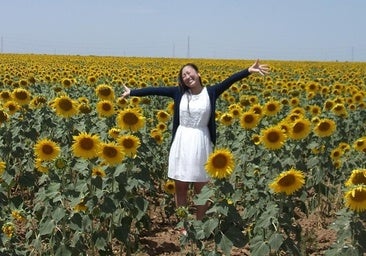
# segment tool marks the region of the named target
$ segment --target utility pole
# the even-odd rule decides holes
[[[187,58],[190,58],[190,38],[188,35],[187,46]]]
[[[1,36],[1,53],[3,53],[3,36]]]
[[[173,45],[172,54],[173,58],[175,58],[175,44],[173,41]]]

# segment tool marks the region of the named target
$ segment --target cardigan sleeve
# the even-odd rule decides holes
[[[249,70],[247,68],[232,75],[224,80],[220,83],[216,85],[213,86],[217,87],[215,89],[217,97],[219,95],[220,95],[226,90],[233,84],[238,81],[239,81],[244,78],[249,76],[250,74]]]
[[[177,91],[178,90],[180,90],[176,87],[146,87],[144,88],[136,89],[132,89],[130,92],[130,96],[139,96],[137,97],[154,95],[157,96],[164,96],[171,97],[173,98]]]

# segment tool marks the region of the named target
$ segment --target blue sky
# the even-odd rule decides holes
[[[236,0],[186,0],[182,1],[168,0],[0,0],[0,21],[1,53],[24,53],[100,55],[158,57],[240,59],[293,60],[337,61],[366,61],[366,35],[365,31],[366,19],[366,0],[264,0],[258,1]]]

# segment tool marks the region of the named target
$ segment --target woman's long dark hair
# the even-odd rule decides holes
[[[195,64],[191,63],[188,63],[181,67],[181,68],[179,72],[178,78],[178,82],[179,86],[181,89],[183,93],[189,90],[189,89],[184,83],[182,75],[183,71],[184,68],[188,66],[192,67],[197,73],[199,73],[199,69],[198,68]],[[199,79],[202,86],[202,81],[200,76]]]

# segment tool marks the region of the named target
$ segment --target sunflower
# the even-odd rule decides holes
[[[330,156],[333,161],[338,160],[343,156],[343,150],[339,148],[336,148],[332,150],[330,154]]]
[[[260,115],[256,114],[252,111],[247,111],[242,114],[240,120],[240,124],[243,129],[252,129],[256,127],[260,121]]]
[[[145,118],[138,110],[134,108],[133,109],[129,109],[121,110],[118,114],[116,119],[118,127],[122,129],[134,131],[137,131],[142,128],[145,124]]]
[[[49,172],[49,168],[48,167],[44,165],[44,161],[40,160],[42,159],[36,158],[34,162],[34,166],[36,169],[38,171],[42,173],[47,174]]]
[[[67,78],[63,78],[61,81],[61,83],[63,87],[67,88],[71,87],[71,86],[73,82],[71,79]]]
[[[174,102],[172,101],[170,101],[167,106],[166,109],[167,112],[172,115],[174,112]]]
[[[263,106],[264,112],[265,115],[269,116],[273,116],[275,115],[281,110],[282,106],[280,102],[276,100],[270,100]]]
[[[0,161],[0,178],[5,171],[6,167],[6,163],[4,161]]]
[[[121,132],[121,129],[116,127],[113,127],[108,130],[108,134],[111,138],[116,139],[118,138]]]
[[[1,91],[0,94],[0,99],[2,102],[6,102],[10,100],[12,100],[12,93],[8,90],[3,90],[5,91]]]
[[[261,138],[259,134],[253,134],[251,138],[251,139],[255,145],[259,145],[261,141]]]
[[[78,112],[84,114],[88,114],[92,112],[92,109],[88,103],[80,103],[78,106]]]
[[[346,192],[344,196],[345,202],[346,207],[354,211],[358,212],[362,212],[366,210],[366,187],[363,185],[359,185],[356,187],[352,188],[347,191]]]
[[[117,99],[117,105],[118,107],[123,109],[124,108],[128,106],[129,104],[128,100],[125,98],[121,98],[121,97]]]
[[[3,107],[7,110],[7,114],[8,113],[11,115],[15,114],[15,113],[21,109],[21,107],[17,102],[10,100],[5,103]]]
[[[9,120],[9,116],[4,110],[0,109],[0,125],[5,122]]]
[[[175,182],[172,180],[167,180],[164,185],[164,191],[169,194],[174,194],[175,192]]]
[[[97,113],[98,113],[100,117],[109,117],[115,114],[114,106],[113,102],[112,102],[108,100],[102,100],[98,102],[96,106]]]
[[[210,176],[214,178],[221,179],[228,177],[233,172],[234,166],[234,157],[232,153],[227,149],[216,149],[215,151],[210,154],[208,159],[205,165],[205,168],[207,172]]]
[[[137,150],[141,144],[140,139],[137,137],[133,135],[122,135],[124,136],[120,136],[117,140],[118,144],[122,146],[123,150],[123,151],[126,155],[130,157],[134,157],[137,153]]]
[[[73,153],[76,157],[80,157],[88,159],[90,159],[98,156],[100,144],[100,139],[98,135],[92,135],[85,132],[83,132],[76,136],[72,136],[74,141],[72,147]]]
[[[220,118],[220,122],[226,126],[227,126],[231,125],[234,121],[234,118],[232,114],[228,113],[223,113]]]
[[[95,92],[98,98],[103,99],[101,100],[106,100],[113,101],[115,97],[114,91],[112,87],[106,84],[101,84],[96,87]]]
[[[150,136],[159,144],[161,144],[163,141],[163,134],[160,130],[156,129],[152,129],[150,133]]]
[[[364,137],[362,137],[356,140],[353,144],[353,148],[357,151],[361,152],[365,151],[366,147],[366,136]]]
[[[92,175],[93,177],[98,176],[102,178],[106,176],[106,174],[104,170],[102,168],[98,167],[94,167],[92,170]]]
[[[328,137],[334,133],[336,129],[336,124],[333,120],[329,119],[321,119],[316,125],[314,129],[314,132],[317,136],[322,137]]]
[[[102,143],[100,147],[99,156],[101,158],[105,161],[104,162],[111,166],[113,166],[121,163],[125,155],[123,152],[123,147],[112,142],[108,142],[110,143]]]
[[[359,185],[366,185],[366,169],[354,169],[351,174],[349,178],[345,183],[346,186]]]
[[[260,117],[262,116],[264,111],[262,106],[259,104],[255,104],[251,106],[249,111],[251,111],[260,116]]]
[[[285,141],[287,137],[284,131],[278,126],[272,126],[274,127],[270,127],[262,131],[262,134],[260,139],[266,148],[274,150],[276,149],[280,149],[284,144]]]
[[[320,107],[317,105],[311,105],[309,109],[309,113],[310,112],[312,116],[317,116],[321,114],[321,107]]]
[[[341,117],[347,117],[348,115],[347,109],[346,109],[345,105],[341,103],[336,103],[338,104],[334,104],[336,105],[331,109],[334,114]]]
[[[58,144],[51,140],[46,138],[36,141],[38,142],[34,145],[34,149],[36,157],[42,160],[51,161],[56,158],[57,158],[60,153],[60,148]]]
[[[55,110],[57,115],[61,117],[68,118],[73,116],[77,114],[78,112],[78,104],[73,100],[67,96],[60,96],[55,99],[52,104]]]
[[[295,140],[299,140],[303,139],[307,137],[311,131],[311,122],[307,119],[303,118],[299,118],[293,122],[291,126],[288,134],[290,138]]]
[[[35,109],[45,106],[47,103],[47,99],[43,96],[41,95],[39,95],[35,97],[31,100],[30,104],[29,104],[31,109]]]
[[[286,195],[290,195],[301,188],[304,184],[305,182],[305,178],[304,173],[300,171],[293,168],[289,170],[281,173],[277,176],[273,182],[269,184],[269,187],[276,193],[285,193]]]
[[[156,115],[157,118],[159,122],[165,123],[169,120],[171,116],[168,112],[161,110],[159,110]]]
[[[81,203],[76,204],[73,209],[74,209],[75,212],[84,212],[84,213],[86,212],[88,208],[85,204],[84,202],[79,202]]]
[[[234,118],[238,118],[242,115],[243,111],[241,106],[237,104],[233,104],[229,106],[229,112]]]
[[[18,104],[22,106],[27,105],[29,104],[31,100],[31,96],[29,91],[25,89],[21,88],[17,88],[13,90],[12,95],[13,100],[17,102]]]
[[[167,124],[160,122],[156,125],[156,129],[162,132],[166,131],[167,129]]]

